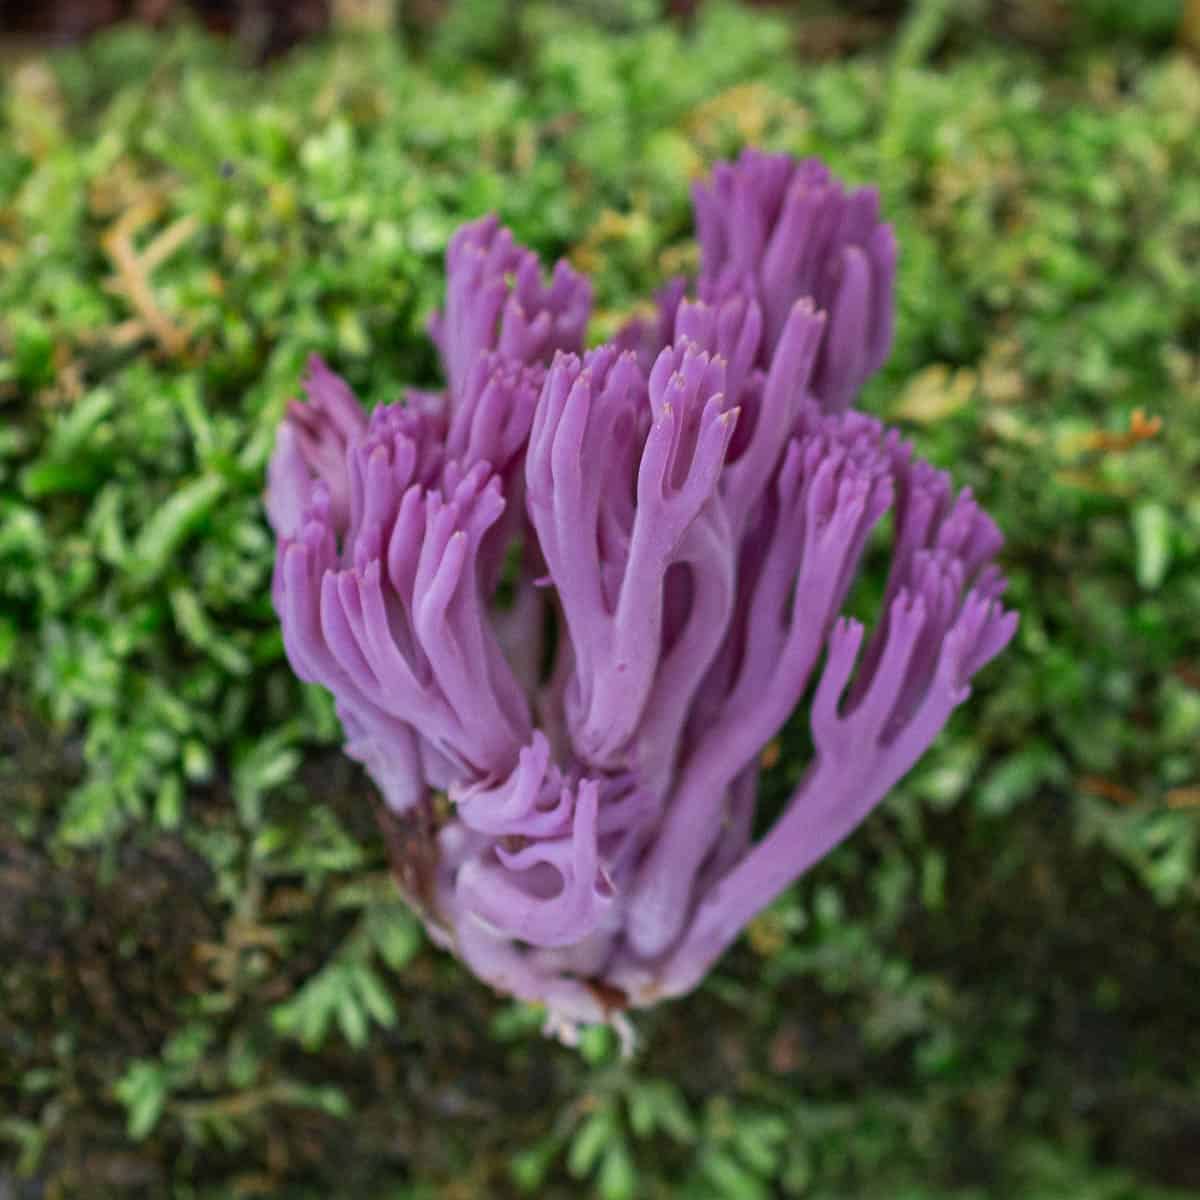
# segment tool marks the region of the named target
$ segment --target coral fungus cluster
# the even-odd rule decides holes
[[[537,259],[490,216],[461,227],[447,250],[445,308],[431,323],[447,386],[365,412],[343,381],[314,359],[302,401],[290,405],[271,465],[267,507],[279,541],[273,593],[293,670],[333,692],[349,752],[371,772],[402,843],[396,869],[434,938],[500,991],[545,1005],[559,1033],[692,989],[750,918],[855,828],[922,754],[969,691],[969,679],[1011,639],[1017,618],[1001,606],[995,523],[893,431],[852,407],[862,385],[891,346],[896,245],[871,189],[847,190],[818,162],[747,152],[695,189],[699,277],[664,286],[653,318],[629,324],[608,344],[584,351],[590,283],[561,261],[547,283]],[[810,691],[811,758],[790,801],[764,833],[755,814],[761,755]],[[870,538],[887,529],[892,561],[881,608],[871,631],[841,614]]]

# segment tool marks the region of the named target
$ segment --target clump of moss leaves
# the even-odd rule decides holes
[[[469,0],[431,32],[343,35],[258,71],[196,31],[115,30],[79,48],[5,59],[0,172],[0,1196],[41,1197],[689,1198],[1168,1198],[1200,1190],[1200,70],[1178,40],[1178,4],[1081,4],[1015,6],[1019,20],[995,21],[981,4],[921,3],[895,23],[710,5],[678,20],[645,5],[515,5]],[[1021,633],[927,757],[864,828],[760,918],[697,994],[638,1018],[643,1051],[624,1063],[602,1030],[573,1052],[540,1038],[538,1013],[495,997],[427,943],[393,891],[364,776],[341,757],[329,698],[290,675],[268,597],[272,549],[259,496],[274,430],[310,351],[322,352],[372,404],[436,375],[422,322],[440,298],[442,251],[456,223],[493,208],[548,259],[565,254],[596,277],[598,338],[661,278],[694,262],[687,186],[708,163],[749,143],[823,157],[853,181],[878,181],[903,248],[896,351],[863,400],[979,493],[1002,525]],[[800,768],[801,732],[784,734],[767,786],[778,797]]]

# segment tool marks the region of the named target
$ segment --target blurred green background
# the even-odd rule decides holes
[[[338,4],[333,33],[263,68],[198,29],[119,28],[58,52],[0,44],[0,1197],[601,1197],[1164,1200],[1200,1192],[1200,61],[1186,49],[1200,22],[1172,0],[759,6],[459,1],[434,20],[370,26],[374,5]],[[602,1030],[575,1052],[540,1039],[538,1013],[494,997],[428,944],[392,890],[363,775],[342,757],[329,699],[288,672],[268,596],[272,549],[259,497],[273,432],[310,351],[320,351],[373,403],[435,375],[422,323],[441,295],[441,254],[456,223],[492,208],[547,259],[565,254],[596,277],[599,338],[662,278],[694,262],[687,186],[696,173],[746,144],[821,156],[853,182],[878,182],[902,247],[897,346],[863,400],[979,493],[1002,525],[1021,632],[929,755],[863,829],[758,921],[697,994],[638,1017],[642,1053],[622,1063]],[[785,736],[772,788],[798,769]]]

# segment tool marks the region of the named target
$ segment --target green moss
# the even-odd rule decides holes
[[[1200,1186],[1194,1149],[1200,1116],[1198,809],[1200,706],[1200,190],[1200,69],[1162,48],[1171,5],[1142,5],[1136,23],[1095,2],[1064,68],[927,4],[902,34],[849,59],[812,63],[794,56],[792,29],[760,12],[712,4],[684,31],[648,10],[467,3],[418,54],[382,36],[311,46],[261,75],[198,34],[122,31],[7,72],[0,129],[0,681],[7,705],[0,739],[0,1144],[7,1159],[62,1194],[366,1196],[672,1196],[1151,1197]],[[697,995],[641,1018],[644,1054],[623,1065],[600,1036],[580,1056],[539,1040],[536,1015],[495,1000],[422,940],[391,889],[364,779],[341,756],[330,702],[287,670],[268,596],[272,548],[259,499],[273,431],[310,351],[323,352],[372,404],[435,376],[423,321],[439,298],[443,246],[456,223],[492,207],[545,256],[569,253],[596,275],[599,330],[688,258],[688,175],[747,141],[825,158],[855,181],[879,180],[902,246],[897,347],[866,406],[907,423],[921,450],[975,488],[1003,526],[1021,633],[937,746],[867,827],[770,910]],[[1163,421],[1156,435],[1122,440],[1136,408]],[[786,735],[779,780],[795,769],[803,734]]]

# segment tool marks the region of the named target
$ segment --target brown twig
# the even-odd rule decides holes
[[[1169,808],[1176,809],[1200,809],[1200,786],[1174,788],[1168,791],[1166,797],[1166,803]]]
[[[134,234],[160,212],[161,201],[150,199],[127,210],[102,237],[102,246],[115,267],[116,277],[107,284],[110,291],[124,296],[134,309],[142,323],[169,356],[178,357],[185,354],[190,336],[172,320],[159,304],[152,287],[151,272],[177,251],[198,229],[198,221],[190,216],[179,219],[156,236],[145,250],[139,253],[133,241]]]
[[[1126,806],[1138,803],[1139,795],[1135,790],[1098,775],[1083,775],[1077,781],[1077,785],[1085,792],[1114,802]]]
[[[1105,430],[1096,430],[1084,436],[1080,443],[1082,450],[1112,453],[1125,452],[1145,441],[1153,439],[1160,433],[1163,423],[1160,416],[1148,418],[1143,409],[1139,408],[1133,411],[1130,417],[1129,428],[1126,432],[1116,433]]]

